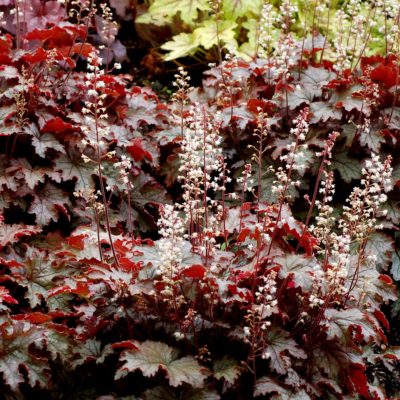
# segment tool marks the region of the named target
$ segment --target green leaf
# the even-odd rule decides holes
[[[195,40],[195,42],[202,46],[207,50],[214,46],[218,44],[218,37],[221,43],[229,44],[235,48],[237,44],[235,40],[235,33],[234,29],[238,26],[234,21],[222,21],[218,26],[218,32],[217,29],[217,24],[212,20],[207,20],[199,27],[194,30],[193,33]]]
[[[193,33],[180,33],[179,35],[175,35],[172,40],[165,43],[160,48],[170,52],[163,57],[167,62],[178,58],[188,56],[194,54],[199,45],[199,37],[194,35]]]
[[[381,147],[381,144],[385,142],[385,137],[380,133],[382,132],[372,127],[369,130],[363,129],[360,132],[359,141],[362,146],[366,146],[370,149],[375,152],[379,152]]]
[[[216,379],[222,379],[230,386],[234,385],[235,382],[241,374],[241,369],[236,360],[233,359],[227,356],[226,356],[221,359],[215,361],[213,366],[214,374],[213,374]]]
[[[272,171],[264,168],[263,171],[261,181],[261,200],[266,201],[270,203],[275,203],[279,202],[279,197],[278,193],[272,191],[271,189],[274,185],[274,183],[277,179],[275,173]],[[288,201],[291,202],[300,195],[297,187],[291,184],[288,188],[287,193]],[[253,173],[252,178],[254,183],[249,185],[256,189],[257,181],[257,170],[253,169]]]
[[[341,150],[333,155],[332,160],[332,168],[339,172],[341,177],[345,182],[350,183],[354,179],[361,179],[361,166],[360,161],[350,158],[346,150]]]
[[[358,130],[357,126],[353,123],[348,123],[350,124],[345,124],[341,125],[342,132],[341,137],[345,137],[345,144],[344,142],[345,147],[350,147],[354,141],[356,135],[358,131]]]
[[[256,381],[254,393],[254,397],[263,396],[273,393],[277,393],[278,397],[274,397],[268,396],[268,398],[276,398],[282,400],[288,400],[292,398],[293,393],[285,388],[278,382],[269,377],[265,376]]]
[[[199,11],[206,11],[210,9],[208,0],[155,0],[148,10],[148,17],[140,17],[137,22],[142,23],[147,23],[152,22],[153,19],[158,20],[164,19],[167,23],[173,19],[171,18],[179,13],[181,20],[187,24],[192,25],[197,20]]]
[[[202,387],[207,376],[206,369],[200,366],[195,358],[188,356],[182,358],[178,358],[178,353],[177,349],[171,347],[164,343],[151,341],[146,341],[142,343],[133,342],[137,349],[125,351],[120,355],[120,360],[124,362],[123,366],[118,369],[114,379],[119,379],[125,376],[130,372],[140,369],[145,377],[152,377],[161,369],[165,372],[168,380],[171,386],[176,387],[184,383],[186,383],[194,387]]]
[[[249,16],[258,16],[260,11],[263,4],[263,0],[225,0],[223,3],[224,18],[232,20],[236,20],[238,17]]]
[[[254,60],[255,55],[256,51],[260,52],[259,41],[259,18],[250,18],[248,15],[246,20],[240,23],[240,30],[241,32],[245,31],[247,41],[241,44],[239,48],[236,53],[238,56],[249,62]],[[272,38],[271,43],[271,48],[278,41],[281,33],[280,29],[272,26],[269,32]],[[278,12],[274,7],[272,14],[273,18],[275,18],[278,16]]]

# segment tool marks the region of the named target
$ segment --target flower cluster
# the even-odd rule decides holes
[[[128,192],[133,188],[133,186],[129,178],[131,172],[132,166],[132,162],[125,154],[121,155],[121,161],[120,161],[114,164],[118,168],[119,172],[119,175],[120,179]]]
[[[158,225],[158,231],[162,238],[159,242],[159,251],[160,259],[157,266],[157,274],[161,276],[164,281],[173,284],[173,278],[179,273],[183,256],[182,249],[183,237],[185,230],[184,221],[179,215],[178,211],[171,205],[164,205],[160,211],[160,217],[157,223]]]
[[[275,22],[277,18],[274,8],[271,4],[265,3],[262,8],[260,20],[259,34],[258,43],[259,49],[258,53],[261,57],[269,59],[271,53],[272,41],[273,39],[272,32]]]
[[[284,166],[278,168],[276,172],[276,179],[272,188],[272,192],[277,194],[279,199],[282,201],[288,197],[288,188],[291,186],[298,186],[301,182],[292,180],[292,174],[297,171],[300,175],[304,170],[305,166],[301,161],[303,158],[303,151],[307,149],[307,145],[303,143],[305,140],[309,127],[308,121],[310,114],[310,110],[307,107],[300,112],[298,117],[292,123],[296,126],[289,131],[293,137],[293,141],[286,146],[286,153],[280,156],[280,160]]]
[[[217,113],[212,119],[205,110],[198,115],[198,109],[195,105],[190,108],[186,127],[184,131],[180,154],[181,162],[179,179],[183,182],[183,203],[182,207],[190,227],[190,238],[194,244],[198,246],[203,253],[208,253],[212,249],[212,245],[215,241],[214,237],[218,232],[220,208],[217,201],[213,200],[209,197],[210,192],[220,192],[225,191],[225,180],[229,179],[224,173],[224,159],[220,145],[222,139],[219,133],[219,117]],[[211,212],[216,208],[215,213]]]
[[[371,159],[366,161],[365,166],[362,170],[363,178],[361,181],[362,187],[358,187],[354,188],[348,200],[349,205],[343,207],[343,218],[339,221],[339,225],[342,229],[344,234],[353,237],[355,241],[362,242],[367,238],[372,230],[378,228],[376,219],[378,211],[383,203],[387,201],[387,193],[392,187],[391,175],[393,170],[391,166],[391,155],[382,163],[378,154],[372,154]]]

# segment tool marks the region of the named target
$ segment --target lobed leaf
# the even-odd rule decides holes
[[[119,379],[125,376],[129,373],[139,369],[145,377],[153,377],[160,369],[164,371],[168,380],[170,385],[174,387],[179,386],[184,383],[189,384],[194,387],[202,387],[207,375],[206,369],[200,366],[198,362],[193,357],[187,356],[182,358],[178,358],[178,353],[176,349],[171,347],[164,343],[151,341],[146,341],[142,343],[134,342],[138,350],[132,350],[124,351],[121,355],[119,359],[125,363],[116,371],[115,379]]]

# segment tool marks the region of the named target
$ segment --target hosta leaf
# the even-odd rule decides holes
[[[161,369],[165,372],[170,385],[174,387],[181,385],[183,383],[187,383],[194,387],[201,387],[204,381],[207,376],[206,371],[193,357],[187,356],[182,358],[178,358],[177,350],[169,346],[164,343],[151,341],[146,341],[142,343],[134,342],[137,350],[124,351],[121,355],[119,359],[125,363],[116,372],[115,378],[119,379],[125,376],[130,372],[140,369],[145,377],[152,377]]]
[[[227,356],[223,358],[215,361],[213,365],[214,374],[212,375],[217,379],[222,379],[230,386],[234,385],[235,382],[241,374],[241,369],[236,360],[233,359]]]

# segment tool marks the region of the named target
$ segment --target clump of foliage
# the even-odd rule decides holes
[[[348,1],[321,1],[301,0],[291,1],[235,0],[197,0],[193,1],[179,0],[149,0],[147,10],[136,18],[136,24],[152,27],[167,27],[171,30],[172,39],[165,42],[158,42],[162,50],[168,51],[163,58],[168,61],[188,56],[210,61],[218,60],[221,48],[229,50],[247,61],[251,60],[259,54],[260,42],[268,38],[271,48],[277,46],[282,27],[285,25],[298,41],[309,40],[320,43],[316,46],[332,47],[332,55],[328,48],[327,53],[334,57],[341,52],[347,61],[361,53],[368,54],[372,52],[387,52],[394,44],[387,33],[398,30],[399,7],[397,1],[356,0]],[[156,44],[155,35],[147,35],[147,39]]]
[[[1,187],[0,248],[0,398],[101,399],[248,399],[252,398],[301,399],[384,399],[399,395],[394,381],[398,375],[399,348],[391,333],[387,306],[398,299],[395,281],[399,281],[399,258],[396,249],[399,202],[399,59],[395,53],[365,57],[363,53],[339,54],[335,63],[326,59],[318,36],[296,42],[286,26],[274,47],[265,35],[259,46],[263,57],[246,62],[231,54],[206,72],[202,87],[191,89],[189,75],[181,67],[175,77],[175,93],[169,103],[162,103],[150,89],[133,86],[131,75],[118,73],[118,64],[111,65],[116,29],[109,6],[73,2],[57,6],[57,13],[46,19],[46,13],[30,26],[18,1],[0,40]],[[386,42],[399,43],[396,34]],[[106,48],[95,47],[102,39]]]

